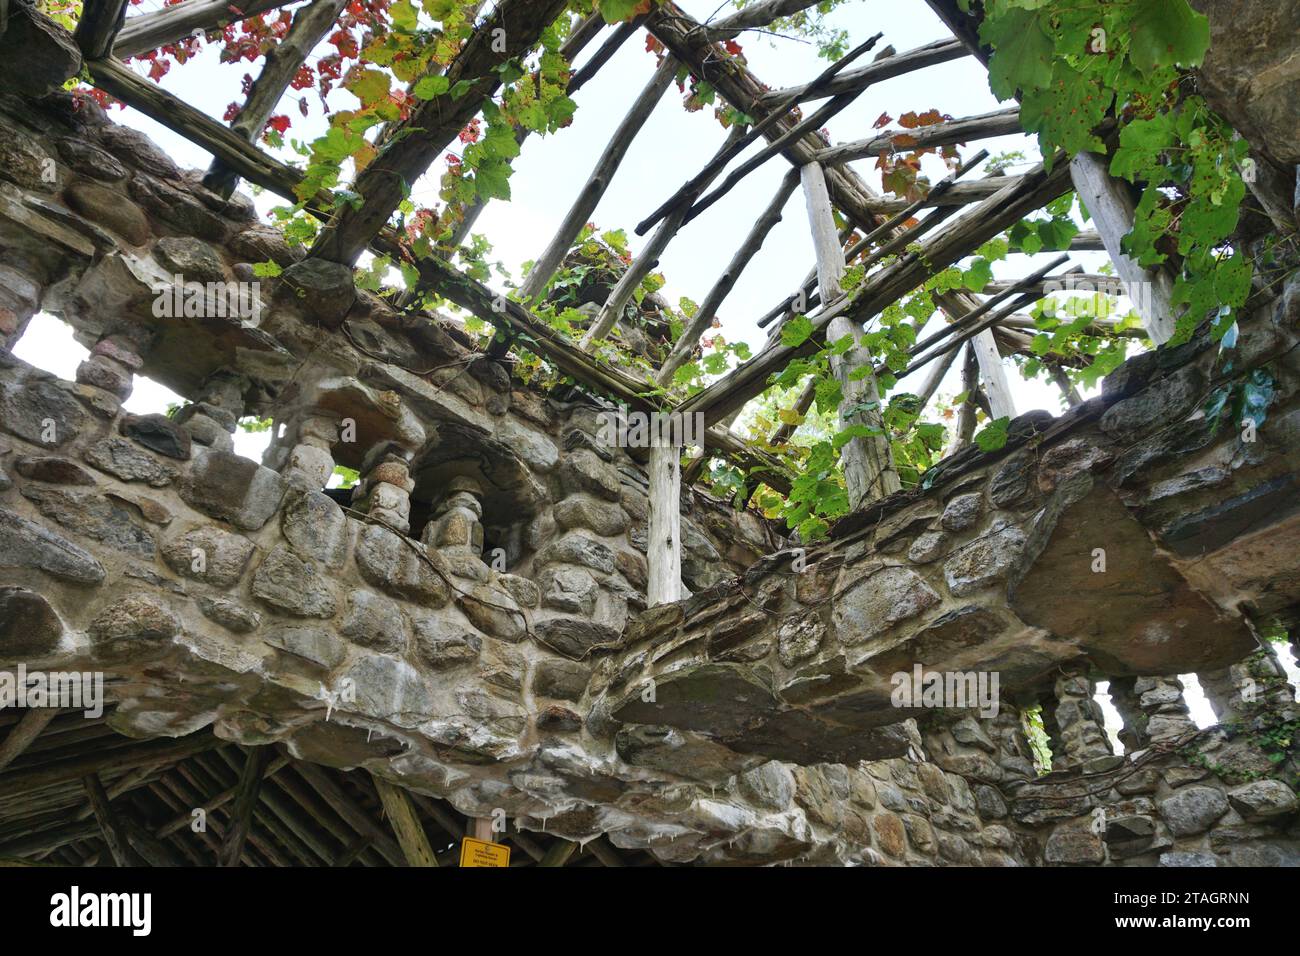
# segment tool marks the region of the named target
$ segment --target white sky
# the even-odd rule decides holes
[[[519,279],[520,264],[535,257],[547,244],[619,121],[656,68],[653,55],[645,51],[643,30],[630,40],[575,97],[578,109],[570,127],[548,137],[530,136],[514,166],[511,202],[493,201],[474,227],[494,244],[492,259],[500,259]],[[644,243],[631,229],[701,167],[726,136],[711,107],[689,114],[673,86],[637,137],[592,218],[601,229],[625,228],[635,253]],[[662,291],[673,303],[682,295],[700,302],[775,191],[788,165],[778,156],[752,174],[677,236],[659,262],[668,284]],[[878,115],[932,109],[959,117],[992,111],[1002,105],[990,93],[984,68],[969,56],[873,86],[828,124],[833,144],[869,137]],[[767,338],[755,321],[795,288],[813,264],[813,250],[801,193],[796,189],[783,216],[720,310],[721,332],[730,341],[747,341],[756,351]],[[852,45],[882,31],[877,51],[891,44],[900,52],[951,36],[922,0],[857,0],[832,13],[829,23],[848,30]],[[210,45],[194,60],[169,72],[162,87],[219,120],[230,102],[239,100],[242,75],[259,73],[261,63],[219,63],[218,48]],[[809,44],[749,32],[739,38],[753,73],[773,88],[809,81],[828,65]],[[38,316],[14,351],[21,358],[70,380],[86,352],[58,320]],[[205,151],[135,111],[114,109],[111,119],[143,130],[182,167],[205,168],[211,158]],[[288,136],[309,141],[325,129],[317,92],[289,90],[278,111],[293,119]],[[1040,407],[1058,414],[1062,407],[1058,389],[1041,381],[1025,381],[1009,362],[1008,372],[1018,414]],[[159,412],[180,398],[161,386],[137,376],[135,391],[125,407],[134,412]],[[1036,160],[1036,142],[1018,134],[989,139],[961,149],[968,156],[983,146],[993,155],[1016,149]],[[438,178],[444,168],[441,157],[412,192],[417,204],[438,207]],[[1044,259],[1015,254],[994,267],[997,278],[1011,278],[1031,272]],[[236,450],[258,459],[270,436],[236,434]],[[720,0],[681,0],[680,5],[699,20],[714,14]],[[1214,722],[1198,686],[1187,693],[1198,723]],[[1107,260],[1103,253],[1075,253],[1072,260],[1093,273]],[[955,363],[939,392],[948,397],[961,391],[959,363]],[[854,164],[871,188],[882,190],[872,159]],[[355,107],[353,95],[339,88],[329,97],[332,109]],[[927,156],[925,171],[934,182],[946,174],[940,161]],[[160,0],[145,0],[130,16],[161,9]],[[266,193],[256,199],[260,211],[283,203]],[[306,95],[312,115],[302,118],[296,101]],[[589,45],[578,63],[598,47],[604,34]],[[1118,723],[1108,699],[1102,696],[1110,721]],[[1300,676],[1284,649],[1293,682]],[[279,155],[287,161],[296,158],[286,149]]]

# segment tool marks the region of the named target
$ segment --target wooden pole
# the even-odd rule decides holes
[[[265,772],[274,756],[274,750],[270,747],[253,747],[248,753],[239,781],[232,817],[232,825],[226,836],[219,862],[220,866],[229,867],[237,866],[242,855],[244,844],[252,825],[254,808],[257,804]]]
[[[853,372],[871,366],[870,354],[858,344],[844,354],[830,356],[831,369],[841,387],[841,419],[844,426],[864,425],[879,432],[873,435],[853,437],[841,451],[850,508],[856,509],[866,502],[880,498],[899,490],[901,485],[884,429],[879,391],[874,372],[858,378]],[[823,303],[831,303],[843,296],[841,284],[845,268],[842,250],[833,218],[829,195],[822,167],[815,162],[802,166],[801,173],[818,266],[819,290]],[[837,342],[848,336],[860,342],[860,328],[845,316],[837,316],[831,319],[826,331],[827,342]]]
[[[251,88],[243,108],[230,127],[250,142],[255,142],[299,69],[316,46],[334,25],[336,19],[348,0],[314,0],[297,11],[289,30],[281,41],[267,53],[262,71]],[[237,186],[239,175],[219,159],[214,159],[203,181],[205,186],[228,198]]]
[[[661,441],[657,436],[652,439],[648,469],[649,486],[647,551],[648,569],[647,606],[674,602],[682,598],[680,509],[681,501],[681,447]]]
[[[662,386],[670,383],[676,370],[689,361],[701,337],[711,326],[720,305],[733,288],[746,267],[762,246],[769,232],[781,219],[782,211],[799,180],[799,173],[792,169],[783,179],[774,197],[756,221],[745,240],[697,310],[689,325],[662,364],[656,376],[656,382]]]
[[[186,0],[181,3],[150,13],[146,13],[126,20],[113,46],[114,55],[124,59],[159,48],[200,32],[217,28],[227,23],[236,22],[287,4],[293,0],[244,0],[235,4],[228,0]]]
[[[390,824],[409,865],[413,867],[434,867],[438,865],[436,856],[420,823],[406,791],[377,776],[372,776]]]
[[[671,57],[666,57],[618,126],[575,201],[545,250],[537,257],[521,289],[521,297],[527,303],[541,296],[560,264],[608,188],[613,176],[634,140],[673,80],[677,67]]]
[[[17,724],[13,727],[0,745],[0,769],[4,768],[22,754],[60,712],[58,708],[33,708],[25,711]]]
[[[109,798],[97,774],[92,774],[83,778],[83,784],[91,803],[98,826],[117,866],[123,867],[140,865],[140,861],[132,851],[125,829],[111,807]]]
[[[1080,151],[1071,162],[1070,171],[1077,193],[1091,215],[1107,251],[1119,274],[1152,342],[1159,345],[1172,338],[1176,324],[1172,302],[1173,287],[1168,274],[1161,269],[1145,269],[1121,250],[1121,240],[1134,228],[1135,206],[1126,184],[1110,175],[1106,159],[1094,153]]]
[[[659,224],[653,235],[610,292],[597,317],[579,343],[584,350],[591,350],[595,342],[607,336],[618,320],[640,284],[656,265],[660,256],[684,223],[690,211],[690,201],[685,201],[675,207]],[[735,144],[746,139],[748,134],[744,127],[733,126],[714,158],[729,153]],[[697,190],[705,188],[710,180],[701,174],[693,181]],[[720,170],[712,160],[705,169]]]

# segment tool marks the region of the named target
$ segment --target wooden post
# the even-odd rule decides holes
[[[413,867],[436,867],[438,863],[424,830],[417,817],[406,791],[375,775],[374,781],[390,823],[409,865]]]
[[[498,842],[493,827],[493,822],[491,818],[473,818],[468,821],[466,828],[468,836],[481,841],[494,843]]]
[[[1006,373],[992,328],[988,328],[981,331],[973,337],[970,344],[978,361],[979,369],[985,392],[989,400],[994,418],[1015,418],[1016,412]]]
[[[578,848],[576,843],[564,840],[557,840],[546,852],[543,858],[537,865],[543,867],[562,867],[571,858]]]
[[[884,497],[901,489],[901,483],[893,462],[881,415],[879,389],[873,373],[854,381],[852,374],[857,368],[870,368],[870,355],[858,345],[841,356],[831,356],[831,369],[841,386],[841,417],[844,425],[861,424],[880,430],[880,435],[853,438],[843,448],[842,457],[850,507],[856,509],[866,502]],[[824,309],[843,295],[841,283],[846,267],[833,218],[825,176],[820,164],[808,163],[802,167],[801,174],[817,259],[819,290]],[[826,331],[827,342],[839,341],[849,334],[860,342],[860,331],[856,322],[837,314],[829,322]],[[876,403],[873,410],[864,413],[860,406]]]
[[[652,438],[648,468],[649,486],[647,558],[648,566],[647,606],[674,602],[682,598],[680,510],[681,486],[680,461],[682,449],[659,439],[657,435]]]
[[[111,808],[109,798],[97,774],[92,774],[83,778],[83,783],[92,806],[95,817],[103,836],[117,866],[122,867],[139,865],[139,861],[131,849],[124,827]]]
[[[1148,270],[1120,251],[1121,239],[1131,231],[1134,222],[1135,206],[1126,184],[1110,175],[1106,159],[1094,153],[1080,152],[1070,163],[1071,177],[1080,198],[1090,213],[1108,253],[1126,287],[1152,342],[1159,345],[1171,338],[1176,326],[1172,303],[1172,284],[1167,273],[1160,269]]]
[[[243,853],[243,848],[252,824],[254,808],[257,804],[265,772],[274,755],[272,747],[255,747],[249,751],[240,777],[232,815],[232,824],[222,849],[219,864],[224,867],[237,866]]]

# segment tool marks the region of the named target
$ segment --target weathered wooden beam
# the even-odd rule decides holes
[[[787,17],[820,3],[823,0],[755,0],[724,18],[707,25],[710,35],[716,38],[728,38],[746,30],[765,26],[777,19]]]
[[[811,131],[819,130],[832,118],[852,103],[858,94],[846,93],[832,98],[808,116],[800,120],[734,169],[720,184],[693,204],[684,219],[683,226],[691,222],[718,201],[752,172],[783,151],[786,146]]]
[[[436,867],[439,863],[405,790],[380,777],[372,776],[384,807],[385,813],[409,865],[415,867]]]
[[[1110,258],[1120,276],[1152,342],[1159,346],[1173,336],[1176,324],[1172,281],[1163,269],[1147,269],[1122,251],[1121,241],[1133,229],[1136,206],[1127,184],[1110,175],[1107,160],[1092,152],[1080,152],[1070,163],[1071,174],[1077,193],[1090,214]]]
[[[90,774],[83,778],[83,783],[103,838],[110,851],[117,866],[123,867],[140,865],[140,861],[132,849],[122,822],[111,807],[109,798],[97,774]]]
[[[216,795],[180,813],[156,829],[154,834],[162,840],[176,832],[190,827],[193,821],[193,810],[202,808],[207,816],[236,798],[240,790],[239,784],[223,790]],[[288,759],[278,755],[265,769],[264,778],[271,778],[288,764]]]
[[[99,836],[100,830],[98,822],[93,819],[42,830],[24,835],[0,844],[0,857],[9,858],[35,857],[52,851],[77,841]]]
[[[677,66],[669,56],[663,61],[616,129],[557,231],[541,254],[536,258],[521,288],[521,296],[525,302],[534,301],[542,295],[576,238],[589,220],[636,136],[641,130],[675,77]]]
[[[1023,132],[1020,123],[1018,108],[1013,107],[980,115],[952,120],[914,129],[888,130],[869,138],[829,147],[819,154],[819,161],[828,165],[919,148],[960,144],[980,139]]]
[[[882,309],[924,282],[926,278],[951,265],[1031,212],[1069,189],[1068,163],[1057,163],[1050,174],[1041,168],[1008,185],[1005,190],[968,211],[954,227],[924,242],[919,253],[909,253],[867,277],[849,300],[826,306],[813,318],[814,335],[797,348],[775,344],[680,404],[677,412],[704,411],[707,422],[718,421],[765,389],[771,375],[780,371],[794,357],[811,354],[824,338],[828,323],[838,314],[865,319],[878,314]]]
[[[681,447],[654,440],[651,446],[647,474],[649,482],[648,510],[647,557],[648,565],[647,606],[674,602],[682,598],[681,569],[681,472],[680,467]]]
[[[1005,188],[1009,184],[1017,181],[1022,177],[1014,176],[991,176],[986,178],[960,182],[934,197],[926,196],[916,209],[938,206],[966,206],[983,200]],[[902,198],[879,198],[865,202],[865,207],[874,215],[894,216],[914,206],[913,201]]]
[[[357,176],[352,189],[363,197],[359,206],[343,204],[320,232],[310,254],[326,259],[351,265],[383,227],[413,185],[501,85],[500,66],[527,53],[564,8],[566,0],[501,0],[466,42],[444,74],[450,85],[446,92],[416,106],[391,137],[385,149]]]
[[[605,21],[599,12],[593,12],[575,27],[560,49],[560,54],[570,64],[587,44],[598,35],[605,25]],[[487,199],[477,198],[472,203],[461,209],[459,222],[454,227],[447,246],[454,250],[462,244],[488,203]],[[587,65],[568,82],[566,95],[573,96],[586,80],[591,77],[617,48],[617,43],[605,54],[608,40],[593,56]],[[532,131],[521,125],[516,129],[515,140],[521,147]],[[618,44],[627,38],[624,34]]]
[[[749,263],[761,248],[769,232],[782,219],[782,212],[799,181],[799,171],[791,169],[785,176],[769,204],[755,221],[744,241],[696,311],[689,324],[661,365],[655,380],[661,385],[669,385],[677,369],[689,362],[702,336],[710,328],[720,306],[737,282]]]
[[[608,295],[597,316],[582,338],[580,345],[584,350],[591,350],[596,342],[606,337],[623,314],[626,307],[643,281],[657,264],[661,255],[684,223],[690,209],[690,202],[683,202],[675,207],[659,224],[652,236],[623,274]],[[747,136],[746,129],[733,125],[715,157],[724,155]],[[692,181],[695,189],[705,189],[710,179],[698,176]],[[711,161],[705,168],[720,171],[720,167]]]
[[[60,712],[59,708],[32,708],[24,711],[19,721],[9,732],[0,745],[0,770],[6,767],[25,751]]]
[[[214,0],[183,0],[183,2],[156,11],[127,18],[113,46],[114,55],[125,59],[170,44],[196,33],[218,28],[288,4],[294,0]]]
[[[294,202],[299,201],[293,188],[302,179],[302,173],[263,153],[234,131],[139,76],[116,59],[99,59],[85,62],[93,84],[167,128],[200,146],[223,161],[243,178]],[[316,207],[318,212],[329,207],[327,203]]]
[[[708,161],[706,166],[636,227],[637,235],[644,235],[651,227],[682,207],[692,205],[702,192],[743,149],[761,135],[771,140],[779,139],[795,125],[791,110],[795,104],[792,99],[774,107],[763,115],[738,138]],[[655,10],[647,20],[648,29],[682,62],[692,66],[712,58],[719,62],[730,62],[730,56],[720,55],[703,30],[673,4],[668,2]],[[821,73],[809,86],[815,90],[823,88],[845,67],[871,49],[881,37],[877,34],[852,50]],[[724,91],[724,95],[736,105],[735,99]],[[707,75],[700,75],[700,79],[712,79]]]
[[[885,58],[835,77],[821,89],[812,89],[811,83],[760,93],[759,101],[766,109],[793,99],[796,103],[825,96],[866,89],[868,86],[933,65],[965,57],[970,53],[961,42],[951,38],[927,44],[909,51]]]
[[[537,865],[541,867],[563,867],[578,850],[578,844],[567,840],[557,839],[547,850],[542,860]]]
[[[827,341],[836,341],[850,337],[856,344],[842,354],[833,354],[830,359],[831,370],[841,387],[840,418],[845,428],[863,424],[876,434],[852,437],[840,450],[850,508],[855,510],[866,502],[887,496],[902,488],[883,421],[879,387],[873,372],[862,374],[859,369],[871,369],[871,355],[860,343],[861,326],[846,316],[831,317],[826,330]],[[841,285],[845,270],[843,253],[832,214],[831,202],[822,166],[811,162],[800,170],[817,261],[819,290],[823,303],[834,303],[844,295]]]
[[[231,128],[250,142],[255,142],[300,68],[317,45],[331,29],[348,0],[313,0],[296,12],[289,30],[280,42],[266,53],[264,66],[249,92],[244,105],[231,124]],[[202,181],[206,187],[228,198],[233,192],[238,182],[238,174],[220,159],[214,159]]]
[[[399,846],[387,832],[376,824],[372,814],[363,809],[325,769],[306,762],[299,761],[294,763],[294,769],[352,829],[369,837],[376,849],[390,865],[402,866],[405,859]]]
[[[248,752],[239,780],[232,816],[232,825],[226,836],[219,862],[220,866],[229,867],[238,865],[253,819],[253,813],[260,794],[265,773],[275,755],[272,747],[252,747]]]
[[[622,46],[631,37],[641,28],[643,17],[636,17],[631,20],[620,23],[611,34],[582,66],[575,73],[567,88],[568,95],[575,93],[594,77]],[[603,24],[603,17],[598,13],[593,13],[589,21],[595,21],[597,33]],[[583,41],[584,45],[596,33],[591,33]],[[583,25],[590,31],[590,23]]]
[[[976,355],[984,390],[990,402],[994,418],[1006,417],[1010,419],[1016,417],[1016,407],[1002,359],[992,328],[987,328],[976,334],[971,341],[971,346]]]
[[[124,23],[128,0],[84,0],[80,18],[73,33],[73,38],[85,58],[98,58],[110,55],[115,40]]]
[[[183,737],[152,740],[104,752],[92,752],[30,767],[6,771],[0,775],[0,796],[8,796],[75,781],[89,775],[109,770],[118,771],[133,770],[139,767],[180,760],[218,747],[222,742],[205,730]]]
[[[272,788],[260,788],[258,801],[269,810],[272,817],[278,820],[304,845],[309,848],[312,865],[328,865],[337,855],[338,851],[321,838],[318,833],[301,818],[283,796]],[[228,749],[220,749],[216,753],[219,760],[224,762],[232,773],[241,774],[244,767]]]

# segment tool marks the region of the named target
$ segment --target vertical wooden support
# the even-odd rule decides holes
[[[973,337],[970,344],[978,361],[980,376],[994,418],[1015,418],[1016,411],[1004,365],[991,327],[982,331]]]
[[[557,840],[546,852],[538,866],[543,867],[562,867],[574,854],[578,848],[578,844],[571,841]]]
[[[850,439],[841,452],[850,505],[854,509],[899,490],[901,485],[883,427],[878,385],[873,373],[856,380],[851,375],[857,369],[871,367],[870,354],[857,345],[843,355],[831,357],[831,369],[841,386],[841,418],[844,425],[861,424],[880,430],[881,434]],[[835,225],[824,171],[819,163],[808,163],[800,169],[816,254],[819,290],[823,308],[842,296],[842,280],[845,270],[843,252]],[[849,335],[860,341],[860,330],[845,316],[835,316],[825,329],[827,342],[836,342]]]
[[[219,861],[222,867],[238,866],[251,827],[255,808],[257,804],[265,772],[275,754],[273,748],[264,746],[254,748],[249,751],[239,779],[231,823]]]
[[[117,866],[121,867],[134,866],[139,863],[130,846],[124,827],[111,808],[109,798],[97,774],[91,774],[82,780],[104,839]]]
[[[390,824],[409,865],[413,867],[437,867],[437,859],[428,841],[426,833],[420,823],[407,793],[402,789],[375,775],[374,781]]]
[[[1135,205],[1125,183],[1111,176],[1105,158],[1094,153],[1080,152],[1071,162],[1071,176],[1078,194],[1096,224],[1103,243],[1139,314],[1150,339],[1158,346],[1171,338],[1176,326],[1172,303],[1172,281],[1162,269],[1147,270],[1120,250],[1121,239],[1133,228]]]
[[[681,484],[680,461],[682,450],[655,437],[651,444],[648,471],[649,476],[648,535],[647,554],[648,566],[647,606],[677,601],[682,598],[680,511]]]
[[[467,835],[475,839],[493,843],[498,842],[493,827],[493,822],[491,818],[471,818],[467,825]]]

